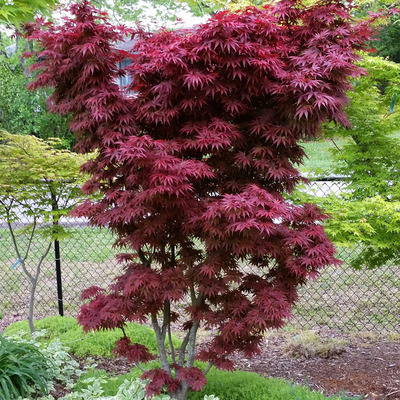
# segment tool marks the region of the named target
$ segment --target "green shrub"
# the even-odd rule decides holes
[[[48,387],[47,383],[49,379],[48,368],[48,361],[42,353],[35,345],[28,343],[20,343],[10,339],[6,339],[0,336],[0,398],[3,400],[17,399],[19,396],[24,397],[29,397],[31,393],[36,392],[42,394],[48,394]]]
[[[37,330],[44,329],[48,332],[48,339],[58,338],[63,344],[69,347],[70,352],[80,357],[85,356],[102,356],[111,357],[115,342],[121,337],[121,331],[103,331],[84,333],[81,326],[78,325],[76,319],[69,317],[63,317],[58,316],[54,317],[49,317],[35,321],[35,326]],[[157,344],[155,334],[151,328],[135,323],[128,323],[125,331],[132,341],[142,344],[148,347],[149,351],[155,354],[157,353]],[[29,329],[27,321],[19,321],[5,329],[4,334],[10,336],[21,331],[25,332],[28,337],[29,333]],[[175,347],[179,347],[180,343],[176,337],[173,337],[173,343]]]
[[[228,372],[217,370],[213,368],[207,375],[208,382],[200,392],[191,392],[189,396],[189,400],[202,400],[206,394],[215,394],[221,400],[328,400],[325,396],[318,392],[314,392],[303,386],[292,384],[282,379],[272,378],[264,378],[257,374],[243,371]]]

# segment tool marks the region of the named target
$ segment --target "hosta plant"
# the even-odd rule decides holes
[[[325,0],[308,7],[296,0],[285,0],[261,8],[248,8],[240,12],[220,12],[203,25],[186,31],[161,31],[156,33],[112,27],[104,16],[87,2],[71,6],[72,16],[61,26],[27,27],[28,33],[44,48],[37,56],[39,73],[32,87],[53,86],[52,111],[72,115],[71,129],[78,134],[77,150],[84,152],[97,151],[97,157],[82,167],[91,177],[83,187],[87,194],[101,192],[100,201],[86,202],[76,210],[75,215],[89,217],[91,224],[111,229],[118,237],[116,244],[127,250],[119,256],[124,270],[108,289],[91,287],[81,296],[89,302],[82,307],[79,320],[86,330],[121,329],[122,337],[116,344],[115,352],[144,370],[143,378],[148,379],[147,394],[159,394],[165,388],[173,399],[187,399],[189,390],[200,390],[206,382],[205,375],[212,366],[230,371],[235,366],[230,358],[237,350],[249,357],[257,353],[266,330],[283,326],[297,297],[297,288],[316,276],[323,267],[337,263],[332,245],[325,235],[321,223],[326,216],[313,204],[295,205],[285,199],[284,194],[292,191],[301,178],[296,166],[305,156],[299,140],[317,135],[324,120],[348,126],[344,108],[350,78],[363,73],[355,63],[371,32],[368,22],[355,24],[349,13],[349,6],[336,0]],[[131,342],[124,328],[127,321],[144,321],[149,319],[156,334],[161,368],[148,370],[141,364],[154,358],[145,346]],[[173,324],[180,324],[184,337],[180,347],[166,346]],[[216,333],[197,351],[196,336],[200,327],[211,328]],[[115,44],[127,34],[134,34],[135,43],[130,52],[117,51]],[[127,73],[132,76],[132,84],[123,91],[117,86],[117,79]],[[134,63],[125,70],[118,69],[118,61],[130,57]],[[194,366],[195,358],[209,363],[203,371]]]

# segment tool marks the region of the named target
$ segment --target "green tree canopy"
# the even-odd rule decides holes
[[[5,0],[0,0],[0,24],[6,24],[18,26],[22,23],[33,19],[38,12],[42,13],[47,14],[53,9],[57,1],[53,0],[15,0],[11,1]]]
[[[334,151],[337,162],[333,172],[347,177],[348,185],[342,193],[325,198],[320,198],[316,201],[334,217],[326,223],[326,230],[331,239],[339,246],[349,246],[362,245],[362,252],[351,261],[353,266],[359,268],[363,266],[371,268],[380,266],[389,261],[400,262],[400,140],[398,134],[400,127],[400,106],[396,100],[400,95],[400,65],[377,57],[365,57],[363,65],[368,74],[354,82],[354,90],[348,93],[350,103],[346,111],[353,128],[347,130],[339,126],[331,125],[324,130],[325,137],[343,137],[348,139],[346,145]]]
[[[400,16],[395,16],[391,19],[390,23],[382,27],[378,35],[379,41],[375,42],[375,46],[378,50],[380,55],[387,58],[393,62],[400,63]]]
[[[46,140],[52,137],[59,137],[61,140],[58,146],[65,148],[71,148],[75,141],[75,136],[69,131],[68,126],[69,119],[68,116],[62,116],[48,112],[47,100],[51,93],[50,89],[42,89],[35,91],[29,91],[27,88],[28,83],[32,80],[29,68],[30,61],[23,57],[23,52],[29,49],[34,45],[19,37],[12,39],[3,34],[0,38],[0,128],[13,134],[32,135]],[[11,50],[8,46],[12,44]]]
[[[53,146],[59,144],[59,139],[54,139],[46,142],[33,136],[13,134],[0,130],[0,219],[6,221],[17,260],[30,284],[30,295],[28,319],[31,330],[34,331],[33,316],[35,291],[43,262],[50,250],[54,240],[60,240],[69,234],[59,223],[60,218],[67,215],[74,206],[84,198],[80,188],[83,177],[79,172],[80,165],[88,158],[65,150],[58,150]],[[35,243],[35,254],[32,254],[33,243]]]

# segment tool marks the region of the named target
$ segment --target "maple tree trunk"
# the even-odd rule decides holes
[[[36,269],[34,276],[29,276],[31,283],[30,296],[28,316],[28,320],[30,331],[31,333],[35,332],[35,329],[33,321],[34,306],[35,296],[37,285],[39,278],[42,264],[44,260],[48,254],[51,248],[52,242],[53,241],[49,241],[49,243],[43,254],[39,260]],[[25,268],[25,263],[23,263],[23,264]],[[24,268],[24,272],[27,270]]]
[[[155,332],[156,336],[158,351],[162,368],[170,374],[170,370],[169,363],[165,347],[165,340],[166,334],[165,329],[161,330],[158,324],[157,320],[157,316],[153,313],[151,317],[152,321],[152,325]]]
[[[182,388],[176,392],[175,393],[171,393],[170,395],[172,399],[181,400],[186,400],[188,399],[188,395],[189,389],[187,385],[187,384],[182,383]]]

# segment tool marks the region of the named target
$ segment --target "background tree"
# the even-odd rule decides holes
[[[14,134],[32,135],[46,140],[50,138],[56,137],[60,138],[59,146],[70,149],[75,144],[75,135],[70,132],[68,128],[68,124],[69,120],[68,116],[61,116],[57,114],[48,112],[48,108],[47,101],[51,93],[50,89],[41,89],[34,92],[27,89],[27,85],[32,81],[33,77],[29,69],[29,65],[33,62],[23,57],[23,51],[33,50],[33,43],[29,44],[26,40],[17,35],[12,39],[3,34],[0,37],[0,128]]]
[[[23,22],[33,20],[34,16],[38,13],[42,13],[47,14],[55,7],[56,1],[50,0],[13,0],[15,1],[0,0],[0,24],[19,26]]]
[[[250,8],[240,13],[224,12],[216,15],[207,23],[193,30],[172,32],[166,30],[153,34],[136,31],[137,42],[131,53],[134,63],[127,69],[134,80],[128,89],[137,93],[128,97],[115,83],[116,78],[127,71],[117,69],[117,61],[129,54],[117,52],[112,45],[130,31],[118,31],[86,2],[71,8],[74,17],[61,26],[32,32],[43,47],[37,67],[41,70],[33,87],[54,86],[53,110],[74,115],[70,126],[80,138],[77,147],[82,152],[97,150],[97,157],[83,167],[92,176],[84,186],[85,193],[101,192],[102,200],[84,203],[75,213],[90,218],[92,224],[109,228],[118,235],[117,244],[131,253],[118,256],[125,269],[107,291],[96,287],[86,290],[82,296],[92,301],[82,307],[79,319],[85,329],[121,329],[123,337],[117,344],[115,351],[137,365],[153,358],[144,346],[131,343],[124,330],[125,321],[150,319],[157,337],[161,368],[146,371],[144,377],[149,378],[148,394],[157,393],[165,387],[175,399],[187,399],[188,389],[199,390],[204,384],[208,368],[233,369],[229,356],[242,350],[248,357],[258,352],[265,330],[283,325],[297,297],[297,288],[327,265],[336,264],[333,246],[327,239],[320,223],[325,217],[314,204],[297,205],[285,200],[283,193],[292,191],[301,178],[294,165],[305,155],[299,143],[302,138],[317,136],[322,121],[331,120],[348,127],[348,121],[342,109],[347,100],[345,94],[350,87],[348,80],[360,74],[355,51],[363,48],[371,32],[367,22],[353,26],[346,7],[337,1],[322,2],[308,8],[295,1],[286,1],[262,9]],[[174,322],[182,324],[185,335],[180,349],[164,346]],[[213,328],[217,333],[196,356],[196,336],[200,325]],[[210,363],[203,371],[193,365],[196,358]],[[179,314],[175,305],[186,304]]]
[[[96,6],[100,7],[109,13],[113,21],[125,23],[129,21],[146,23],[156,27],[167,26],[173,26],[170,24],[178,19],[184,20],[181,22],[186,22],[187,19],[196,21],[196,17],[202,17],[205,13],[201,7],[200,3],[192,2],[168,0],[143,0],[133,2],[129,0],[117,0],[113,1],[105,0],[95,1]],[[207,11],[210,7],[206,5]],[[196,22],[192,22],[193,26]]]
[[[83,198],[78,179],[84,178],[79,174],[79,167],[87,158],[64,150],[57,150],[52,146],[60,144],[57,139],[47,142],[32,136],[13,135],[0,130],[0,218],[6,221],[16,255],[16,262],[13,267],[21,268],[26,276],[30,283],[30,291],[28,317],[29,325],[32,333],[34,329],[33,317],[35,293],[43,262],[48,254],[55,239],[59,240],[68,235],[66,231],[59,223],[60,219],[68,214],[73,207]],[[43,246],[39,246],[39,241],[44,242]]]
[[[364,57],[363,65],[368,73],[355,81],[354,90],[348,93],[350,104],[345,110],[353,127],[349,129],[331,125],[324,130],[324,136],[334,138],[339,137],[348,139],[345,145],[334,150],[336,162],[333,172],[347,177],[348,184],[342,193],[325,198],[313,199],[335,217],[326,223],[326,229],[331,239],[339,246],[353,246],[363,244],[359,256],[352,259],[351,263],[355,268],[365,267],[372,268],[380,266],[389,261],[400,262],[400,214],[400,139],[394,133],[400,130],[400,116],[399,107],[396,101],[400,91],[400,65],[375,57]]]
[[[378,37],[379,40],[374,44],[378,51],[380,56],[387,58],[391,61],[398,63],[400,62],[400,47],[399,43],[400,35],[400,18],[396,15],[391,18],[390,23],[381,27]]]

